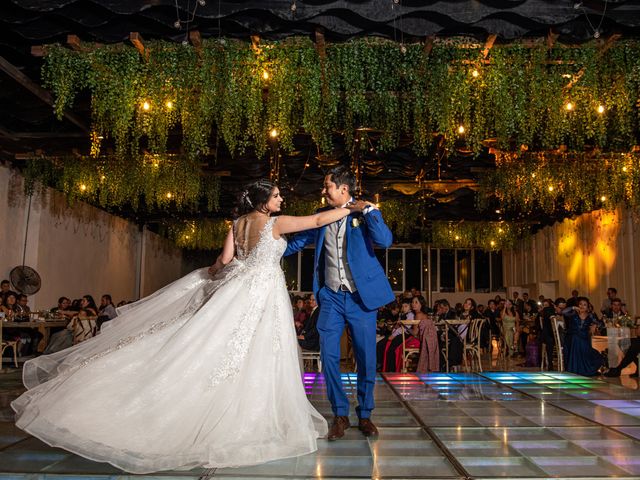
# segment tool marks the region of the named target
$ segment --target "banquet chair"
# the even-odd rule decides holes
[[[409,360],[411,356],[416,354],[419,356],[420,352],[420,348],[410,348],[406,346],[406,328],[403,327],[412,327],[417,326],[420,322],[420,320],[400,320],[399,322],[403,325],[402,332],[402,373],[406,373]]]
[[[557,316],[551,317],[551,322],[554,336],[555,344],[554,348],[556,353],[557,359],[558,371],[563,373],[564,369],[563,347],[562,340],[559,329],[562,328],[558,325],[559,323]]]
[[[2,368],[2,360],[5,350],[9,348],[13,348],[13,354],[14,366],[18,369],[18,359],[17,361],[18,353],[18,346],[21,340],[6,340],[2,339],[2,319],[0,319],[0,371]]]
[[[477,371],[482,372],[481,349],[481,336],[482,328],[487,319],[479,318],[472,320],[469,326],[469,333],[465,338],[463,359],[465,367],[468,371],[473,371],[474,363],[477,364],[478,369]],[[470,366],[468,361],[470,357]]]
[[[301,358],[305,366],[308,360],[313,368],[313,362],[315,362],[317,367],[317,372],[322,372],[322,366],[321,355],[319,351],[314,351],[301,349]],[[306,367],[305,370],[306,372]]]

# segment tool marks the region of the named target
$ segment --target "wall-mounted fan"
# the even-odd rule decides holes
[[[17,266],[12,269],[10,273],[10,280],[15,289],[19,292],[24,294],[31,295],[39,291],[41,287],[41,277],[32,267],[21,265],[23,266]]]

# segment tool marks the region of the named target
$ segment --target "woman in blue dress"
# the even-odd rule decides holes
[[[585,376],[593,376],[598,374],[600,369],[603,365],[603,359],[599,352],[591,347],[591,336],[597,325],[597,320],[593,314],[589,312],[589,300],[584,297],[578,297],[577,306],[566,308],[563,313],[566,329],[565,344],[564,348],[566,371]]]

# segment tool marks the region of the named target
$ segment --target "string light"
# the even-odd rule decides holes
[[[490,244],[493,248],[495,245],[495,241],[493,240],[491,240]]]
[[[460,125],[457,130],[459,134],[464,134],[465,132],[465,127],[462,125]]]
[[[555,189],[554,188],[551,184],[548,188],[548,191],[551,192]]]
[[[269,73],[267,72],[269,71],[264,70],[262,74],[262,78],[265,80],[268,80],[270,77]]]
[[[165,104],[168,109],[172,109],[173,107],[173,102],[169,100],[169,101],[165,102],[167,103]]]
[[[80,190],[82,191],[86,191],[87,187],[85,184],[81,184],[80,186]]]
[[[623,172],[627,172],[628,170],[629,169],[625,166],[623,166],[622,169]]]
[[[149,103],[146,101],[145,101],[142,106],[143,110],[148,111],[149,111],[151,107]]]
[[[607,198],[606,197],[605,195],[602,195],[600,198],[601,201],[604,202],[605,202]]]
[[[597,112],[601,114],[604,113],[605,109],[606,108],[602,105],[599,105],[597,108]]]
[[[572,111],[574,108],[574,104],[571,102],[567,102],[565,105],[565,109],[568,111]]]
[[[106,178],[106,176],[105,175],[101,175],[101,180],[105,180]]]
[[[455,240],[459,240],[460,238],[457,234],[455,237]]]
[[[479,73],[477,69],[474,69],[472,72],[472,76],[475,78],[477,78],[479,75]]]
[[[278,131],[274,128],[270,131],[270,135],[272,138],[276,138],[278,135]]]
[[[173,195],[172,194],[171,192],[167,192],[166,197],[167,199],[171,199]]]

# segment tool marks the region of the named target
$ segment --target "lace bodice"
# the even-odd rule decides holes
[[[257,241],[253,247],[249,248],[247,241],[248,235],[245,233],[242,237],[239,235],[235,238],[236,250],[236,258],[251,267],[278,266],[283,253],[286,249],[287,243],[284,238],[276,239],[273,238],[273,226],[277,220],[277,216],[268,219],[259,234]],[[241,230],[236,228],[236,232],[248,232],[248,227]]]

